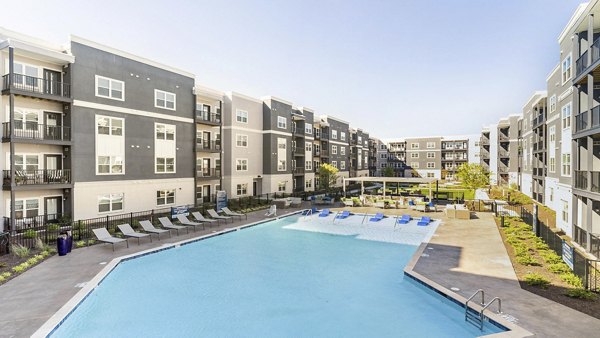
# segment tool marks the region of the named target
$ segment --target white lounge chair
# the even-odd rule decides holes
[[[114,251],[114,245],[115,243],[126,242],[128,249],[128,241],[125,239],[115,237],[111,236],[107,229],[105,228],[100,228],[96,229],[92,229],[92,230],[99,241],[112,244],[113,248],[113,253]]]
[[[231,211],[228,207],[222,207],[221,209],[225,214],[227,216],[231,216],[240,217],[240,220],[242,216],[246,218],[247,220],[247,214],[244,214]]]
[[[270,206],[270,207],[265,215],[265,216],[269,217],[273,216],[276,216],[277,208],[278,207],[274,204]]]
[[[170,230],[172,229],[177,231],[177,235],[179,235],[179,230],[184,229],[186,229],[187,233],[189,233],[189,226],[184,226],[174,225],[171,221],[171,220],[166,217],[160,217],[159,220],[161,224],[165,229],[169,229]]]
[[[122,233],[127,237],[131,237],[139,239],[138,240],[138,245],[140,245],[140,238],[146,237],[150,236],[150,240],[152,243],[152,239],[150,235],[146,233],[143,233],[134,231],[130,224],[119,224],[121,225],[117,225],[117,226]]]
[[[203,216],[200,212],[192,212],[192,214],[197,221],[201,222],[208,223],[209,226],[213,224],[213,223],[217,223],[216,225],[218,226],[218,220],[212,219],[208,219]]]
[[[222,216],[218,215],[216,211],[212,209],[208,209],[207,212],[211,218],[219,220],[224,220],[226,221],[231,219],[233,223],[233,221],[232,217],[226,216]]]
[[[171,232],[169,230],[159,229],[155,227],[154,226],[150,221],[146,220],[141,220],[143,221],[139,221],[139,223],[143,230],[147,232],[152,234],[153,233],[157,234],[159,241],[160,239],[160,234],[163,233],[169,233],[170,237],[171,236]]]
[[[205,228],[203,224],[199,222],[195,222],[191,221],[184,215],[177,215],[176,217],[178,221],[182,224],[186,226],[193,226],[194,228],[194,230],[196,230],[196,226],[202,226],[204,231]]]

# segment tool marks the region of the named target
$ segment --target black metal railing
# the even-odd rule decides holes
[[[585,51],[576,61],[576,65],[575,63],[576,69],[576,76],[578,76],[583,73],[588,67],[589,66],[588,61],[588,51]]]
[[[305,154],[305,148],[303,147],[295,147],[294,149],[293,147],[293,151],[295,155],[296,156],[304,156]]]
[[[221,149],[221,143],[218,141],[205,141],[199,140],[196,147],[197,151],[220,151]]]
[[[591,127],[594,128],[600,126],[600,106],[595,106],[597,107],[592,108],[591,113]]]
[[[600,193],[600,171],[591,171],[590,174],[591,178],[590,182],[591,182],[590,190],[593,192]],[[596,256],[599,257],[600,257],[600,256]]]
[[[499,133],[498,135],[498,139],[501,141],[508,141],[510,140],[508,136],[502,133]]]
[[[578,189],[588,190],[588,173],[587,171],[583,171],[575,170],[574,173],[574,187]]]
[[[329,151],[327,150],[321,150],[320,152],[320,156],[328,157],[329,155]]]
[[[196,177],[199,178],[206,178],[204,179],[211,178],[219,178],[221,175],[221,170],[216,168],[202,168],[196,171]]]
[[[33,77],[16,73],[11,74],[5,74],[3,77],[3,89],[13,89],[32,93],[70,98],[71,97],[70,88],[70,84],[63,82],[49,80],[41,78]]]
[[[592,64],[593,64],[598,60],[600,59],[600,38],[597,38],[592,44],[591,48],[592,52]]]
[[[320,137],[321,139],[325,139],[325,140],[329,139],[329,133],[323,132],[321,132]]]
[[[296,128],[292,128],[292,133],[296,135],[297,136],[302,136],[302,138],[305,134],[305,130],[304,129],[299,127],[294,127]]]
[[[20,139],[37,140],[66,141],[71,141],[71,136],[70,127],[41,124],[30,122],[16,121],[14,124],[14,138]],[[3,129],[3,138],[8,139],[11,135],[11,123],[9,122],[2,123]]]
[[[292,172],[295,174],[304,174],[305,172],[305,168],[303,167],[296,167],[292,169]]]
[[[213,124],[220,124],[221,122],[221,114],[205,112],[206,111],[197,110],[196,113],[196,120],[197,122],[201,122]]]
[[[588,117],[588,113],[586,110],[585,112],[581,112],[581,113],[575,116],[575,127],[576,131],[580,131],[584,130],[588,128],[588,123],[587,119]]]
[[[67,184],[71,183],[71,173],[70,169],[40,169],[36,170],[15,170],[15,177],[14,181],[17,186],[30,185],[62,184]],[[11,174],[11,170],[3,170],[3,186],[10,186]]]

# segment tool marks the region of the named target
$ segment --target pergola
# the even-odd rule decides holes
[[[379,183],[380,181],[383,185],[383,197],[385,197],[386,191],[386,183],[396,183],[397,186],[401,183],[416,184],[429,184],[429,200],[432,201],[432,184],[438,180],[435,178],[405,177],[359,177],[347,178],[343,177],[343,188],[344,196],[346,193],[346,182],[360,182],[361,186],[361,194],[364,194],[364,182],[374,182]]]

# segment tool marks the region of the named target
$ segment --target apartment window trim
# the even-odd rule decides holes
[[[176,125],[161,123],[155,123],[155,140],[171,141],[175,142],[176,138]],[[161,137],[159,137],[159,129],[160,127],[164,128],[164,135]],[[172,135],[172,138],[169,138],[169,135]]]
[[[247,110],[236,109],[236,122],[239,123],[248,124],[249,115]]]
[[[155,156],[155,174],[161,175],[162,174],[172,174],[176,173],[176,157],[171,157]],[[159,164],[164,169],[160,170],[159,169]],[[172,166],[172,170],[168,170],[169,166]],[[167,162],[169,162],[169,160],[172,160],[172,164]],[[164,163],[158,163],[162,161]]]
[[[411,143],[411,149],[419,149],[420,146],[419,143]]]
[[[331,148],[331,154],[333,155],[337,155],[337,145],[332,145]]]
[[[165,206],[174,205],[176,202],[176,189],[160,189],[162,190],[157,190],[156,203],[157,206]],[[168,201],[172,198],[171,202]],[[172,196],[171,198],[170,196],[172,192]],[[161,202],[161,199],[163,203],[159,203]]]
[[[552,95],[549,100],[549,107],[550,113],[554,113],[556,111],[557,105],[557,99],[556,95]]]
[[[176,109],[176,94],[174,93],[161,90],[157,89],[154,89],[154,107],[168,110],[175,111]],[[159,105],[158,103],[159,99],[158,94],[164,94],[164,106]],[[172,97],[173,107],[168,107],[168,102],[172,102],[168,99],[171,94]]]
[[[564,177],[571,177],[571,153],[565,153],[561,154],[561,175]]]
[[[111,194],[107,194],[99,195],[97,196],[97,200],[98,214],[107,214],[115,212],[122,212],[124,209],[124,193],[109,193]],[[109,210],[101,211],[100,208],[102,199],[108,199],[109,203],[108,202]],[[121,206],[118,210],[114,208],[115,201],[119,200],[120,197],[121,202]]]
[[[427,168],[430,169],[434,169],[435,167],[435,162],[427,162]]]
[[[561,62],[561,74],[562,86],[566,83],[572,78],[573,74],[573,62],[572,53],[568,53],[565,57]],[[565,68],[565,64],[568,59],[568,66],[566,67]],[[567,75],[568,72],[568,77]]]
[[[435,158],[436,156],[435,157],[435,152],[427,152],[427,158]]]
[[[247,172],[248,170],[248,159],[246,158],[236,158],[236,172]]]
[[[572,128],[571,127],[572,111],[572,103],[571,101],[562,106],[561,111],[561,126],[563,130]]]
[[[277,128],[282,129],[287,129],[287,118],[282,116],[278,116],[277,119]]]
[[[241,148],[248,148],[248,135],[246,134],[236,134],[236,147]],[[244,140],[245,138],[245,142]]]
[[[125,101],[125,83],[126,82],[99,75],[95,75],[95,96],[98,97],[114,100],[119,101]],[[110,83],[109,84],[108,90],[109,94],[107,95],[103,95],[99,93],[99,79],[106,80]],[[120,83],[121,85],[121,98],[115,97],[112,96],[113,90],[113,82],[116,83]]]
[[[248,183],[239,183],[237,184],[236,185],[236,195],[239,196],[244,196],[248,195]]]
[[[426,147],[428,149],[435,149],[435,142],[427,142]]]

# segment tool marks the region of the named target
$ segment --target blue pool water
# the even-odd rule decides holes
[[[403,276],[403,269],[417,248],[413,246],[362,240],[352,237],[284,229],[285,224],[296,221],[298,217],[289,217],[161,252],[126,261],[117,266],[65,321],[54,333],[54,337],[266,337],[312,337],[316,336],[371,337],[475,337],[483,334],[480,330],[464,322],[462,309]],[[500,331],[496,326],[485,327],[483,335]]]

